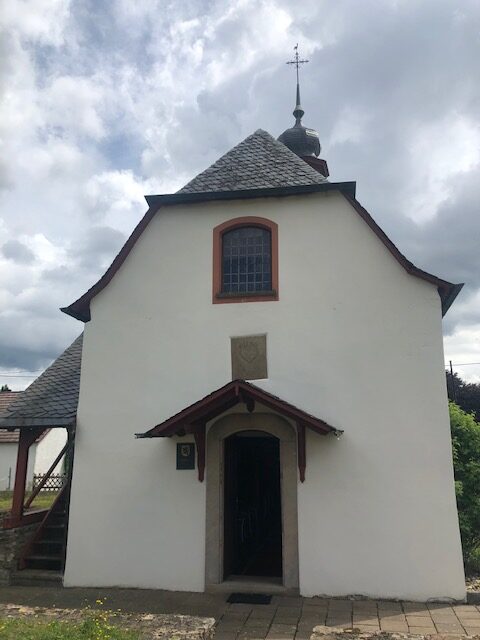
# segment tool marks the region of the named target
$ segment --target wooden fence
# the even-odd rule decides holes
[[[61,490],[66,483],[67,479],[67,474],[52,474],[46,481],[44,485],[41,490],[43,492],[57,492]],[[44,474],[34,474],[33,479],[33,485],[32,490],[34,491],[40,484],[44,478]]]

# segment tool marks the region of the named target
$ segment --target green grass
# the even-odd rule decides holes
[[[102,613],[88,615],[84,620],[76,622],[52,621],[44,621],[37,619],[10,619],[0,618],[0,640],[140,640],[141,636],[137,632],[124,630],[109,624],[107,615]]]
[[[41,492],[35,499],[30,508],[38,508],[40,509],[49,508],[58,494],[57,492]],[[0,512],[9,511],[11,507],[13,492],[11,491],[0,491]],[[29,494],[26,494],[26,500]]]

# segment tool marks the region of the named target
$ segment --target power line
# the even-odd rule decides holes
[[[34,370],[31,375],[20,374],[4,372],[0,372],[0,377],[17,378],[28,378],[35,377],[35,374],[43,372],[45,370]],[[445,363],[445,367],[447,368],[451,366],[467,366],[474,365],[479,366],[480,362],[470,362],[468,363]]]
[[[36,375],[35,373],[31,375],[26,375],[10,374],[6,374],[0,373],[0,377],[9,378],[25,378],[36,377]]]
[[[445,367],[449,367],[450,365],[457,366],[461,366],[476,365],[480,365],[480,362],[459,363],[454,363],[450,362],[445,364]]]
[[[18,373],[23,370],[19,369],[21,370],[1,370],[2,375],[3,374],[7,374],[12,373],[10,374],[14,375]],[[29,371],[31,373],[38,373],[43,371],[46,369],[41,369],[39,370],[26,370]]]

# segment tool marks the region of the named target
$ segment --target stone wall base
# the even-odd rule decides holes
[[[39,523],[11,529],[6,529],[0,528],[0,586],[7,586],[11,584],[11,573],[17,569],[18,556],[21,550],[27,542],[30,537],[32,537],[39,526]],[[3,525],[0,520],[0,527]]]

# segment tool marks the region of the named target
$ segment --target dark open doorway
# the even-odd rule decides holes
[[[235,575],[282,577],[282,531],[279,439],[260,431],[244,431],[225,439],[224,517],[224,578]]]

